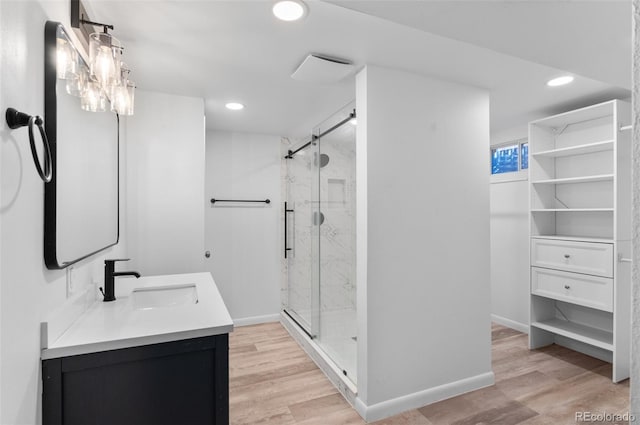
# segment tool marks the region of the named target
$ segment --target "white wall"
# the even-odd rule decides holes
[[[3,6],[0,1],[0,107],[5,108],[4,104],[5,102],[3,97],[4,89],[2,69],[5,69],[4,63],[5,51],[5,44],[2,44],[4,28],[4,23],[1,19]],[[3,349],[2,339],[2,291],[0,288],[0,383],[3,381],[2,353]],[[2,217],[0,214],[0,285],[2,285],[2,261],[1,248],[2,244],[1,240],[2,234]],[[0,422],[2,421],[3,415],[3,389],[1,383],[0,385]],[[1,180],[3,168],[2,161],[4,157],[2,153],[2,149],[0,149],[0,178]],[[3,193],[2,186],[0,183],[0,203],[3,199],[2,195]],[[2,131],[6,131],[6,127],[3,127]],[[2,137],[4,143],[4,134]]]
[[[204,271],[204,183],[205,151],[204,104],[203,99],[148,92],[138,90],[136,94],[135,114],[128,118],[124,128],[127,140],[126,148],[127,162],[127,223],[129,238],[128,245],[131,261],[117,266],[122,270],[135,270],[145,275],[172,274]]]
[[[206,248],[212,255],[206,262],[219,288],[235,324],[246,324],[277,319],[280,308],[280,272],[281,244],[280,219],[282,212],[280,172],[281,162],[280,137],[267,135],[211,131],[207,132],[206,155]],[[210,198],[227,199],[271,199],[271,204],[210,204]]]
[[[477,158],[486,158],[489,147],[489,96],[486,91],[391,69],[368,66],[357,75],[358,141],[358,221],[366,220],[366,259],[358,246],[358,409],[369,421],[494,383],[491,368],[489,254],[489,164]],[[363,243],[364,229],[359,226],[358,244]],[[363,168],[367,184],[362,188]],[[366,277],[361,271],[366,261]]]
[[[630,413],[640,419],[640,98],[640,0],[633,0],[633,7],[634,39],[633,46],[633,113],[632,118],[633,125],[632,150],[633,159],[632,172],[633,204],[632,225],[633,239],[632,296],[632,328],[631,383],[631,400]]]
[[[502,179],[492,179],[490,187],[491,290],[491,306],[492,318],[496,322],[524,332],[528,332],[529,316],[529,233],[528,210],[529,209],[527,170],[516,173],[510,173],[499,175]],[[491,146],[527,138],[527,124],[491,135]]]
[[[43,35],[45,21],[49,19],[67,23],[69,2],[1,1],[0,6],[0,108],[1,115],[0,132],[0,226],[2,230],[0,241],[0,361],[0,424],[32,424],[41,422],[40,323],[53,311],[65,305],[66,295],[65,271],[50,271],[45,268],[43,260],[43,185],[36,172],[32,161],[26,128],[13,131],[7,128],[4,118],[6,107],[13,107],[33,114],[44,115],[43,67],[44,55]],[[121,244],[75,266],[76,287],[80,290],[88,288],[93,280],[102,281],[103,258],[124,255],[123,242],[125,234],[121,228]]]

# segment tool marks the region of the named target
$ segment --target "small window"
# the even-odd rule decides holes
[[[492,174],[498,174],[510,172],[514,172],[519,170],[519,157],[518,153],[519,149],[519,145],[517,144],[492,149]]]
[[[521,170],[528,169],[528,142],[511,142],[511,143],[497,147],[491,149],[491,175],[514,172],[517,172]]]

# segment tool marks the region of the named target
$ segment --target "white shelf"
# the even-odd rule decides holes
[[[530,124],[550,128],[561,128],[564,126],[587,121],[613,116],[614,105],[615,101],[608,101],[602,103],[559,114],[534,121]]]
[[[584,183],[604,181],[613,181],[614,175],[612,174],[604,174],[600,175],[577,177],[554,179],[540,180],[530,182],[533,184],[571,184]]]
[[[531,326],[544,330],[575,340],[613,352],[613,334],[610,332],[572,322],[554,318],[549,320],[533,322]]]
[[[612,208],[560,208],[556,209],[531,209],[531,212],[612,212],[615,210]]]
[[[614,243],[614,240],[610,238],[585,237],[580,237],[563,235],[532,235],[531,237],[535,239],[560,240],[573,241],[582,242],[605,243]]]
[[[550,150],[530,154],[533,156],[538,157],[562,157],[574,155],[578,155],[606,151],[612,151],[614,147],[614,140],[604,141],[580,145]]]

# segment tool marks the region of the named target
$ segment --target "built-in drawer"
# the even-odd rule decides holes
[[[587,274],[606,277],[613,277],[613,245],[606,243],[576,242],[575,241],[553,240],[532,238],[531,243],[531,265],[534,266]]]
[[[613,312],[613,279],[547,269],[531,267],[531,290],[532,294],[542,296],[609,312]]]

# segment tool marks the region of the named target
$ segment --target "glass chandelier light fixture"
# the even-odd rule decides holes
[[[91,21],[81,20],[84,24],[99,25],[105,28],[103,32],[92,33],[89,37],[89,57],[88,66],[68,38],[58,37],[57,44],[57,77],[66,80],[66,93],[80,98],[80,103],[83,110],[94,112],[101,112],[107,110],[107,102],[111,102],[109,110],[120,115],[133,115],[134,105],[135,84],[129,79],[130,71],[122,61],[123,48],[119,40],[108,33],[108,29],[114,29],[111,25],[99,24]]]

